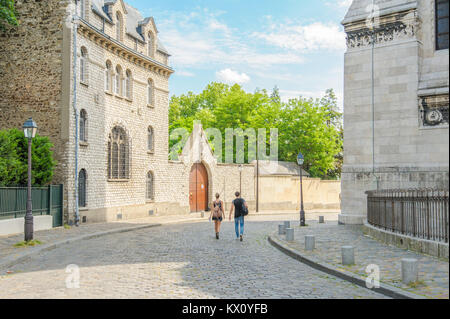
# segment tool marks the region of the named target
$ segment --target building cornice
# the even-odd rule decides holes
[[[175,72],[172,68],[138,52],[128,47],[99,30],[81,18],[78,32],[98,45],[115,54],[131,62],[152,72],[168,77]]]

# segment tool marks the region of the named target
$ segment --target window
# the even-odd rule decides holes
[[[110,92],[111,92],[112,76],[113,75],[111,62],[109,61],[108,60],[106,64],[105,77],[105,91]]]
[[[121,95],[122,85],[122,70],[120,66],[118,66],[117,65],[116,70],[114,85],[114,89],[115,89],[114,93],[117,95]]]
[[[87,193],[86,189],[87,183],[87,176],[86,171],[87,170],[83,169],[79,171],[78,182],[78,205],[83,208],[87,206]]]
[[[112,131],[109,137],[108,146],[108,179],[113,180],[121,180],[130,178],[129,169],[129,144],[127,136],[123,128],[119,127],[115,127]]]
[[[81,143],[82,142],[87,142],[87,113],[83,108],[80,113],[80,120],[79,125],[80,123],[79,131],[80,129],[79,135]]]
[[[148,55],[151,57],[155,56],[154,55],[154,38],[152,33],[149,33],[148,36]]]
[[[152,126],[148,127],[148,151],[153,152],[154,150],[154,131],[152,127],[150,127]]]
[[[441,50],[449,48],[449,0],[436,0],[436,50]]]
[[[132,90],[132,74],[130,70],[127,70],[126,75],[125,87],[126,97],[130,100],[132,100],[133,93]]]
[[[151,201],[154,200],[154,177],[152,172],[151,171],[147,173],[146,184],[146,199]]]
[[[147,91],[147,104],[151,106],[153,105],[153,84],[152,80],[148,80]]]
[[[123,40],[122,39],[122,33],[123,23],[121,14],[118,11],[116,14],[116,39],[119,41]]]
[[[87,51],[85,47],[83,47],[81,48],[80,67],[80,81],[86,83],[87,83],[88,76],[87,75]]]

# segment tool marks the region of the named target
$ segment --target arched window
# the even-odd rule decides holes
[[[132,74],[130,70],[127,70],[126,74],[125,87],[126,97],[130,100],[132,100],[133,92],[132,81]]]
[[[154,176],[152,172],[150,170],[147,174],[146,183],[146,199],[151,201],[154,200]]]
[[[154,152],[154,132],[153,127],[149,126],[148,129],[148,151],[153,152]]]
[[[117,66],[116,69],[116,71],[114,85],[115,92],[113,92],[117,95],[121,95],[122,94],[121,89],[122,91],[122,84],[121,86],[122,80],[122,70],[120,66]]]
[[[129,142],[126,134],[123,128],[119,127],[115,127],[112,131],[109,137],[108,146],[108,178],[112,180],[123,179],[129,179]]]
[[[80,81],[86,83],[87,83],[88,77],[88,66],[87,57],[88,57],[87,53],[87,49],[84,47],[81,48],[80,67]]]
[[[112,78],[113,73],[112,70],[112,65],[110,61],[107,61],[106,63],[105,76],[105,91],[110,92],[111,92]]]
[[[147,103],[149,106],[153,106],[153,84],[152,80],[149,79],[148,81],[147,90]]]
[[[87,113],[83,108],[80,113],[80,118],[79,125],[80,123],[79,131],[80,129],[79,135],[81,143],[82,142],[87,142]]]
[[[78,203],[79,207],[86,207],[87,205],[87,174],[85,169],[81,169],[79,173],[78,180]]]
[[[122,31],[123,25],[122,16],[118,11],[116,14],[116,38],[118,41],[122,41]]]
[[[148,47],[148,55],[151,57],[155,56],[154,55],[154,39],[153,34],[149,32],[148,35],[148,39],[147,43]]]

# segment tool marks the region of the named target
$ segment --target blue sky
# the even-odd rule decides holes
[[[153,16],[158,27],[160,39],[172,55],[170,64],[177,72],[170,78],[170,92],[177,95],[191,91],[198,93],[211,81],[218,81],[232,84],[239,83],[248,91],[252,92],[257,88],[271,91],[274,86],[278,86],[284,100],[301,95],[315,97],[320,97],[327,88],[335,89],[341,107],[343,92],[343,55],[345,51],[345,35],[340,24],[352,0],[166,0],[162,1],[136,0],[126,0],[129,4],[140,10],[144,16]]]

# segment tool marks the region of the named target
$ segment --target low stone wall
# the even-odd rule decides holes
[[[400,248],[409,250],[444,259],[448,261],[449,259],[449,244],[422,239],[395,233],[377,228],[367,223],[365,223],[363,227],[363,233],[368,236],[376,240],[389,245],[396,246]]]
[[[293,176],[262,176],[260,179],[260,192],[259,196],[260,200],[260,210],[300,210],[300,181],[299,177]],[[340,181],[329,181],[312,178],[303,178],[303,192],[304,206],[306,210],[319,209],[340,209],[340,196],[341,188]]]
[[[15,219],[0,220],[0,236],[5,236],[23,233],[24,232],[25,218],[17,218]],[[53,217],[49,215],[43,216],[34,216],[33,219],[34,231],[38,231],[52,229],[53,225]]]

